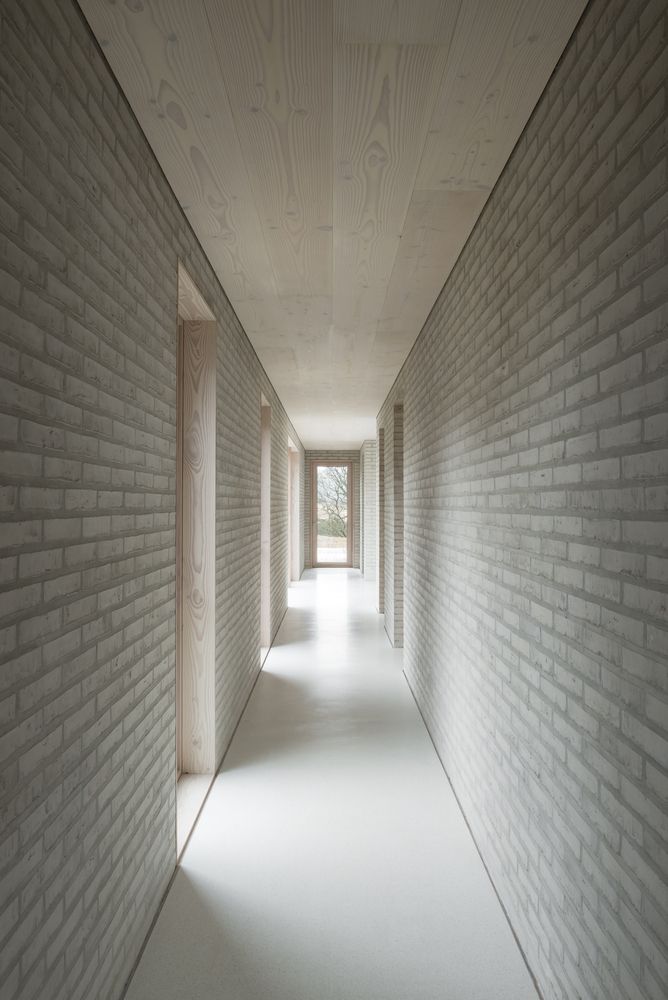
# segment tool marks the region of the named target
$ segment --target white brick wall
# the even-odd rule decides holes
[[[405,593],[405,669],[411,685],[544,997],[562,1000],[662,1000],[668,973],[667,807],[668,803],[668,524],[668,302],[665,0],[592,0],[378,418],[385,435],[387,517],[394,500],[389,416],[397,403],[404,405]],[[393,548],[386,525],[385,614],[391,594]]]
[[[174,606],[175,568],[175,374],[177,259],[183,259],[218,320],[216,740],[220,759],[259,668],[259,487],[260,393],[271,401],[273,416],[272,522],[272,621],[275,629],[286,608],[287,436],[297,437],[77,9],[70,0],[5,0],[0,9],[0,441],[1,460],[0,499],[0,992],[3,1000],[114,1000],[119,996],[173,869],[175,857]]]

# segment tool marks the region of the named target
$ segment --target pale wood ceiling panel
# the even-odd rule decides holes
[[[214,45],[201,4],[185,4],[180,0],[145,0],[140,4],[105,3],[100,0],[81,0],[81,5],[148,138],[176,194],[200,237],[209,237],[213,262],[231,298],[261,298],[275,294],[274,280],[227,97],[218,69]]]
[[[268,300],[246,300],[235,303],[235,308],[244,327],[253,330],[256,340],[264,331],[283,330],[289,335],[291,330],[310,329],[328,329],[331,322],[331,297],[293,296],[285,298],[276,297]]]
[[[216,39],[218,56],[280,295],[331,295],[332,251],[332,17],[330,4],[308,0],[204,0],[213,35]]]
[[[373,434],[376,413],[429,312],[578,19],[587,0],[140,0],[79,0],[171,184],[305,444],[354,444]]]
[[[313,326],[306,328],[295,328],[264,330],[254,335],[254,345],[260,356],[264,357],[266,350],[290,347],[294,350],[294,369],[290,376],[290,385],[296,383],[300,377],[316,369],[331,365],[330,338],[331,327]]]
[[[360,0],[337,0],[334,5],[334,38],[336,42],[357,42],[449,45],[453,34],[461,0],[424,0],[420,2],[413,0],[375,0],[365,3]]]
[[[507,0],[499,3],[487,0],[466,0],[462,4],[443,82],[431,124],[416,184],[416,189],[476,189],[490,190],[496,181],[554,67],[585,4],[580,0]]]
[[[396,256],[428,126],[447,55],[446,47],[411,45],[336,44],[334,66],[334,146],[337,160],[334,188],[335,255],[334,268],[334,325],[345,330],[378,319]]]

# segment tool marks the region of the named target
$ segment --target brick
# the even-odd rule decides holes
[[[646,207],[652,204],[657,195],[665,190],[667,171],[665,162],[661,162],[654,167],[652,171],[642,177],[639,182],[620,204],[618,210],[620,222],[623,226],[636,216],[646,211],[654,215],[653,210]]]
[[[668,474],[668,449],[658,449],[648,452],[626,456],[622,458],[622,465],[624,478],[650,478]]]
[[[636,414],[651,407],[660,405],[668,399],[668,378],[659,378],[645,382],[637,388],[627,390],[621,394],[621,411],[624,416]]]
[[[639,443],[642,437],[642,425],[640,420],[633,420],[613,427],[602,429],[599,435],[601,449],[616,448],[624,448]]]

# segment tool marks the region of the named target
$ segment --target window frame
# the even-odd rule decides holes
[[[353,464],[351,460],[311,459],[311,563],[314,568],[353,568],[353,537],[354,533],[353,516]],[[348,489],[347,494],[347,557],[346,562],[318,562],[317,533],[318,524],[317,511],[317,476],[319,467],[328,467],[347,468]]]

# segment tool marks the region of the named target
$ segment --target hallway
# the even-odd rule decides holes
[[[190,841],[126,997],[130,1000],[379,1000],[528,1000],[537,994],[401,672],[402,652],[390,647],[374,605],[374,588],[354,570],[311,570],[290,588],[290,607]]]
[[[668,976],[668,0],[1,0],[0,18],[0,1000],[537,1000],[667,1000]]]

